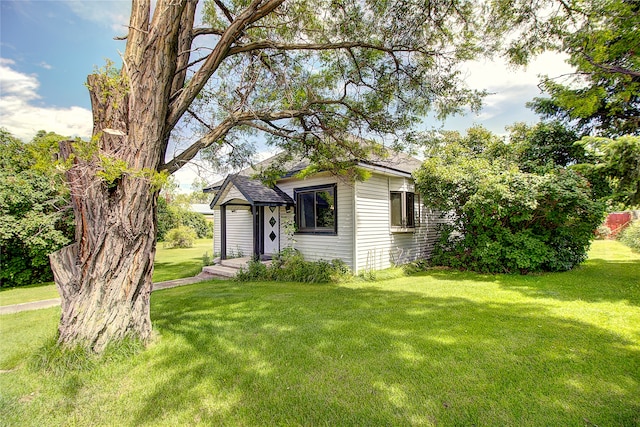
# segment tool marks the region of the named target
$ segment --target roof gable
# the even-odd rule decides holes
[[[221,205],[222,198],[228,188],[235,187],[251,205],[264,206],[272,206],[293,205],[293,200],[286,194],[276,186],[272,188],[267,187],[261,182],[239,174],[227,176],[210,205],[212,209],[216,205]]]

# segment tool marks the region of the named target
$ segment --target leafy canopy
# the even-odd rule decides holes
[[[68,192],[61,184],[57,175],[43,172],[43,159],[50,155],[50,150],[62,137],[53,133],[38,132],[31,143],[26,144],[14,137],[4,129],[0,129],[0,283],[2,287],[19,286],[48,281],[52,279],[48,256],[52,252],[69,243],[73,238],[73,229],[70,216]]]
[[[549,27],[550,38],[555,41],[552,48],[568,55],[568,62],[576,68],[575,74],[558,78],[544,76],[542,87],[549,97],[536,98],[529,105],[545,118],[556,118],[576,126],[579,132],[613,137],[628,134],[638,135],[640,131],[640,48],[640,3],[636,0],[575,0],[564,3],[568,19]]]
[[[543,164],[543,173],[522,172],[517,163],[518,145],[530,146],[531,141],[510,146],[486,130],[475,127],[465,136],[448,131],[440,143],[440,151],[432,150],[419,171],[415,175],[417,188],[430,206],[452,216],[452,223],[444,228],[432,255],[432,262],[457,268],[496,273],[544,271],[562,271],[570,269],[584,260],[594,231],[601,221],[604,211],[603,204],[595,201],[589,183],[574,171],[554,165]],[[432,134],[431,146],[436,145]]]
[[[587,173],[601,177],[606,180],[611,193],[606,196],[613,208],[634,208],[640,206],[640,136],[633,136],[628,135],[615,138],[593,137],[585,137],[580,140],[579,145],[592,155],[595,160],[592,164],[583,166],[583,170]]]
[[[228,49],[225,57],[188,109],[187,120],[203,137],[164,166],[169,170],[173,170],[202,150],[202,156],[221,165],[237,165],[252,149],[250,135],[265,132],[269,141],[293,156],[304,156],[324,168],[339,169],[348,159],[366,158],[374,146],[362,146],[360,138],[344,138],[349,135],[367,138],[378,136],[393,145],[411,139],[412,128],[431,110],[441,117],[470,108],[479,109],[483,92],[468,89],[459,70],[459,63],[497,52],[505,26],[499,25],[490,12],[493,5],[461,0],[439,0],[427,2],[410,0],[362,1],[356,0],[295,1],[278,2],[273,12],[246,26]],[[197,35],[206,34],[221,38],[246,11],[250,2],[236,1],[206,1],[204,11],[207,28],[195,29]],[[187,90],[198,78],[199,71],[187,84]]]

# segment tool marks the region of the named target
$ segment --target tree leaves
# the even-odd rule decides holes
[[[0,279],[3,286],[17,286],[51,280],[48,254],[69,243],[73,236],[73,228],[70,224],[69,213],[66,209],[68,202],[68,193],[60,184],[59,177],[49,175],[36,168],[39,160],[47,155],[49,143],[55,136],[40,131],[31,144],[24,144],[3,130],[0,142],[0,179],[0,245],[1,249],[0,266]],[[39,157],[33,154],[37,152],[42,153]]]

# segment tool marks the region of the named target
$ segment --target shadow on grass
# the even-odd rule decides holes
[[[506,288],[519,291],[528,296],[550,298],[565,301],[581,300],[591,302],[601,302],[605,301],[614,302],[626,301],[635,306],[640,306],[640,261],[608,261],[600,259],[592,259],[583,264],[572,271],[561,273],[547,274],[521,281],[515,280],[501,280],[500,283]]]
[[[597,259],[591,259],[572,270],[568,272],[521,275],[508,275],[500,274],[496,275],[478,274],[471,272],[463,272],[452,270],[431,270],[420,275],[432,277],[444,281],[462,282],[466,280],[477,282],[493,282],[498,283],[505,289],[518,291],[529,297],[551,298],[563,301],[569,301],[580,300],[592,302],[608,301],[613,302],[626,301],[635,306],[640,306],[640,260],[616,261]]]
[[[435,298],[409,292],[278,283],[241,285],[219,282],[160,292],[152,296],[153,323],[163,340],[150,350],[150,361],[133,367],[132,376],[142,375],[137,368],[161,373],[131,392],[143,394],[143,406],[130,409],[135,424],[153,424],[175,419],[210,425],[472,425],[638,425],[640,421],[640,355],[637,342],[630,342],[593,326],[547,315],[542,307],[530,304],[481,304],[462,298]]]

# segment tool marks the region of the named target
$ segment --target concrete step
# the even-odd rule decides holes
[[[203,272],[209,274],[225,277],[235,277],[235,276],[239,270],[238,268],[229,267],[221,265],[215,265],[203,267]]]
[[[238,269],[243,268],[247,269],[246,268],[251,259],[250,257],[244,257],[240,258],[236,258],[221,260],[219,264],[223,266]]]

